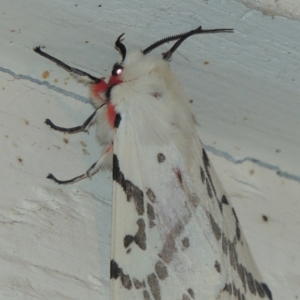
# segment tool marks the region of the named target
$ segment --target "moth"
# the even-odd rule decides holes
[[[92,176],[100,170],[112,169],[113,179],[113,195],[111,249],[111,299],[116,300],[142,299],[147,300],[224,300],[230,299],[245,300],[272,299],[271,291],[265,283],[253,258],[236,214],[216,174],[196,131],[197,124],[190,108],[189,100],[183,91],[178,80],[170,68],[170,60],[172,55],[185,39],[196,34],[232,32],[232,29],[219,29],[205,30],[199,27],[194,30],[162,39],[143,50],[128,52],[122,41],[123,34],[118,37],[115,46],[122,56],[121,62],[114,64],[110,78],[107,82],[66,64],[36,47],[34,51],[52,61],[70,73],[79,81],[87,82],[90,86],[91,101],[95,108],[94,112],[81,126],[66,128],[57,126],[48,119],[44,122],[53,129],[70,134],[88,130],[91,125],[96,124],[97,137],[103,150],[100,159],[91,166],[84,174],[65,181],[57,179],[52,173],[47,176],[58,184],[70,184]],[[175,40],[174,45],[160,57],[148,55],[151,51],[161,45]]]

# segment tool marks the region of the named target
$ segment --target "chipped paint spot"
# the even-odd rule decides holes
[[[89,153],[84,147],[82,150],[85,155],[89,155]]]
[[[43,79],[47,79],[48,78],[50,74],[49,71],[44,71],[42,74]]]
[[[262,217],[263,221],[268,222],[268,217],[266,215],[262,215]]]
[[[186,294],[183,294],[182,299],[183,300],[190,300],[190,296],[189,298]]]

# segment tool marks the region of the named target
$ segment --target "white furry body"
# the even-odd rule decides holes
[[[176,77],[170,69],[168,62],[137,52],[127,53],[120,78],[122,82],[112,88],[109,102],[120,116],[120,123],[114,129],[108,126],[106,112],[100,110],[97,114],[97,133],[100,143],[108,148],[113,143],[113,150],[108,153],[101,167],[108,166],[113,160],[113,189],[111,299],[116,300],[146,299],[163,300],[186,300],[190,299],[209,300],[242,299],[272,299],[269,291],[263,280],[253,259],[237,218],[221,184],[210,164],[196,131],[196,123],[190,110],[188,98],[184,94]]]

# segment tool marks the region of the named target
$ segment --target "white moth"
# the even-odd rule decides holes
[[[115,45],[122,55],[122,61],[114,65],[111,76],[108,82],[69,66],[42,51],[39,47],[33,49],[39,54],[53,61],[76,77],[79,81],[88,80],[91,86],[91,98],[96,110],[81,126],[69,129],[56,126],[47,118],[46,123],[53,129],[68,133],[74,133],[87,130],[92,124],[97,123],[97,137],[103,149],[102,157],[83,174],[70,180],[62,181],[49,174],[48,177],[59,184],[73,183],[85,178],[91,177],[100,170],[113,169],[113,199],[111,255],[111,300],[124,300],[179,300],[272,299],[271,291],[265,283],[254,261],[234,210],[212,166],[196,132],[196,123],[189,107],[189,101],[169,65],[170,56],[186,38],[194,34],[222,32],[232,32],[231,29],[204,30],[200,27],[192,31],[163,39],[155,43],[143,51],[127,52],[121,40],[122,35],[118,38]],[[177,39],[173,47],[160,58],[147,55],[150,51],[164,43]]]

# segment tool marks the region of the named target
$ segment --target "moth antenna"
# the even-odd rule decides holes
[[[83,77],[85,76],[95,83],[98,83],[102,80],[89,74],[81,70],[71,67],[60,60],[42,51],[40,46],[38,46],[33,49],[35,52],[48,59],[52,61],[62,68],[66,70],[68,72],[72,74],[72,73],[79,76]]]
[[[121,39],[125,33],[124,33],[120,35],[116,41],[115,44],[116,49],[121,53],[122,57],[122,63],[125,59],[126,55],[126,49],[125,45],[121,42]]]
[[[176,52],[175,51],[184,40],[192,35],[197,34],[213,33],[226,32],[233,32],[233,29],[209,29],[203,30],[201,25],[199,27],[193,30],[180,34],[167,37],[160,40],[154,43],[142,51],[144,55],[148,54],[150,52],[161,45],[170,41],[177,40],[181,40],[181,42],[175,44],[172,48],[177,44],[177,46],[173,51],[172,53]]]

